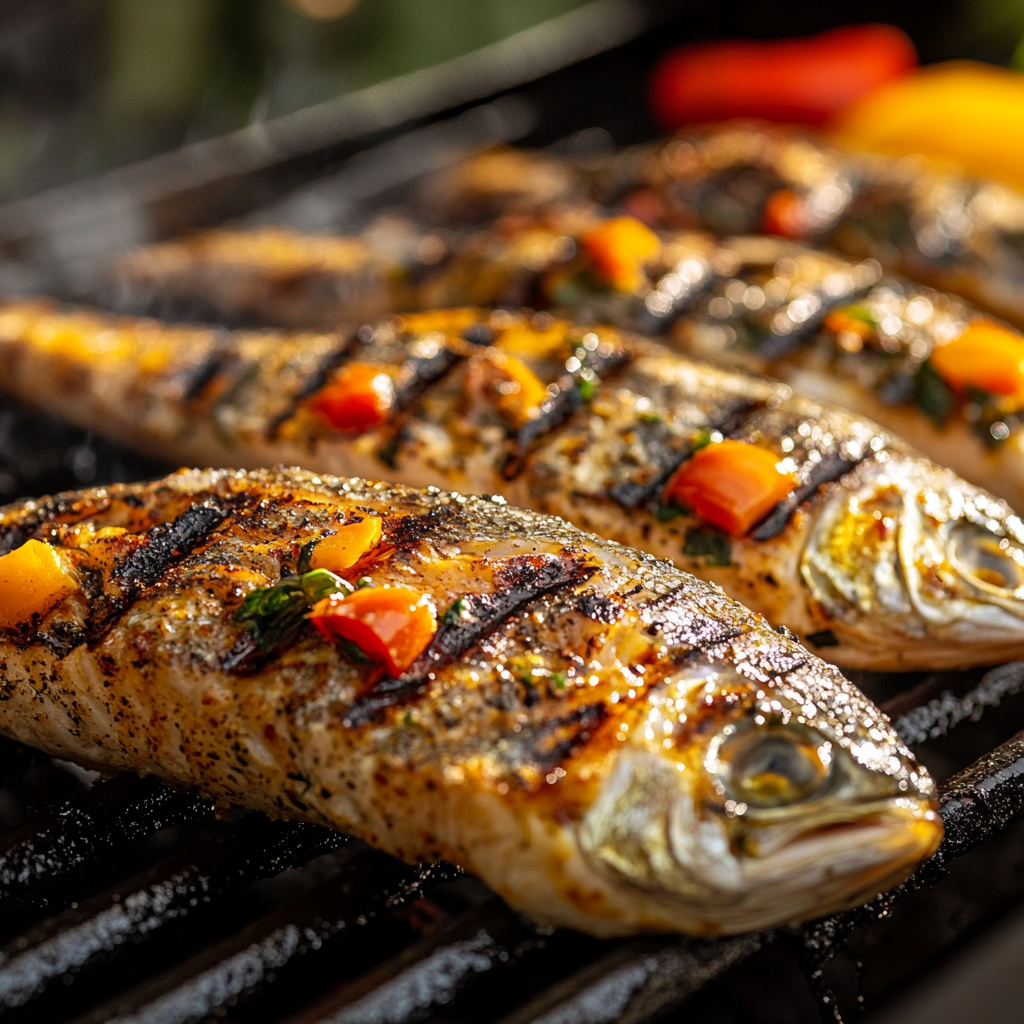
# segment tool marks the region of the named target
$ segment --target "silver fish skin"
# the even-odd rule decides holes
[[[735,932],[792,922],[856,904],[897,883],[935,849],[941,835],[933,782],[896,737],[887,719],[837,672],[722,593],[655,558],[582,533],[558,519],[508,507],[504,501],[285,471],[181,471],[163,480],[69,493],[0,509],[0,566],[11,601],[25,596],[9,565],[30,542],[60,561],[73,584],[19,623],[3,611],[0,732],[96,769],[141,771],[271,815],[342,828],[409,862],[445,858],[477,874],[513,905],[536,919],[605,936],[647,931]],[[399,677],[327,641],[302,618],[262,649],[236,613],[258,589],[287,585],[302,560],[343,527],[379,518],[381,536],[346,572],[376,588],[409,587],[435,610],[439,625],[430,646]]]
[[[1024,638],[1024,525],[1006,504],[928,461],[872,422],[792,394],[789,386],[696,362],[651,342],[608,328],[586,328],[539,314],[455,310],[409,315],[339,334],[235,333],[111,317],[92,311],[23,301],[0,308],[0,377],[7,392],[171,461],[255,467],[284,463],[342,475],[379,476],[469,493],[500,493],[513,503],[563,517],[583,528],[670,559],[684,570],[716,583],[777,626],[786,625],[834,663],[878,670],[994,663],[1019,655]],[[742,536],[732,538],[665,498],[667,484],[702,446],[725,438],[768,449],[796,486]],[[377,421],[338,423],[348,406],[327,401],[352,373],[371,381]]]

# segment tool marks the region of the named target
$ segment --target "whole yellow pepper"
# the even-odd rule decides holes
[[[843,111],[831,125],[840,142],[850,148],[901,156],[919,153],[941,164],[952,164],[969,175],[992,178],[1024,192],[1024,73],[973,62],[958,61],[928,66],[875,89]]]

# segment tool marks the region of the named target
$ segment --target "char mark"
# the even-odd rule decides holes
[[[425,684],[431,674],[455,661],[500,627],[509,618],[537,600],[567,588],[579,586],[596,571],[595,567],[571,556],[529,555],[509,558],[505,567],[494,575],[494,593],[468,595],[461,599],[459,616],[450,622],[442,622],[430,646],[402,677],[382,679],[372,690],[355,701],[344,719],[344,725],[352,727],[370,721],[382,710],[413,693]]]
[[[837,452],[823,455],[821,460],[814,464],[807,479],[777,505],[752,533],[753,540],[762,541],[772,539],[784,530],[801,504],[815,494],[820,487],[827,483],[840,478],[854,468],[860,460],[853,460],[846,458]]]
[[[694,454],[695,446],[691,443],[680,449],[667,444],[657,435],[666,428],[660,423],[644,424],[637,425],[638,433],[650,433],[649,443],[644,446],[653,464],[654,472],[647,475],[645,480],[625,480],[617,482],[609,488],[608,496],[626,508],[639,508],[653,503],[661,489],[678,467]],[[718,430],[726,437],[741,432],[749,420],[764,408],[764,403],[758,400],[740,399],[731,402],[724,402],[714,415],[709,417],[705,430]]]
[[[219,376],[226,371],[235,357],[230,345],[230,334],[226,331],[219,331],[213,351],[196,366],[184,373],[181,379],[183,401],[189,405],[199,401],[210,384]]]
[[[335,369],[344,362],[353,347],[354,335],[348,334],[340,339],[339,343],[325,354],[319,363],[306,378],[296,392],[286,409],[273,418],[268,428],[268,437],[274,439],[281,426],[295,415],[299,405],[325,387]]]
[[[395,384],[395,405],[400,410],[405,409],[434,382],[443,376],[463,358],[446,347],[442,347],[435,355],[421,357],[411,356],[403,362]]]
[[[178,561],[193,551],[229,514],[226,510],[212,506],[195,504],[170,523],[156,525],[148,531],[141,545],[124,558],[115,568],[113,579],[124,591],[133,594],[155,583]]]
[[[84,505],[78,497],[59,495],[39,505],[16,522],[9,524],[0,537],[0,555],[6,554],[18,548],[33,536],[41,526],[58,520],[65,523],[70,523],[100,511],[109,505],[109,501],[103,500],[91,505]]]
[[[534,730],[524,729],[519,735],[518,752],[522,759],[544,772],[552,770],[588,742],[593,732],[606,717],[607,709],[603,703],[584,704],[563,715],[546,720]]]
[[[439,544],[454,543],[465,539],[471,531],[471,524],[467,523],[465,513],[458,507],[442,503],[423,515],[406,515],[388,522],[387,533],[387,542],[398,548],[414,547],[426,540]]]
[[[584,389],[592,387],[595,380],[624,366],[630,357],[625,350],[619,349],[603,352],[588,352],[582,347],[576,351],[586,353],[582,358],[575,356],[580,366],[573,372],[564,374],[549,389],[549,395],[541,404],[538,415],[522,426],[516,434],[516,450],[503,469],[503,475],[508,479],[514,478],[522,468],[530,447],[537,439],[548,433],[568,418],[585,403]]]
[[[648,624],[648,633],[653,636],[661,635],[669,646],[679,646],[698,651],[732,640],[744,633],[744,628],[731,625],[700,611],[693,605],[691,591],[684,585],[661,596],[646,607],[643,617]]]
[[[610,625],[621,619],[625,612],[625,608],[621,599],[614,599],[604,595],[588,593],[579,596],[576,605],[578,610],[592,620],[606,625]]]

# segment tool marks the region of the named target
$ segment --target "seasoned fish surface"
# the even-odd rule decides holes
[[[7,507],[0,512],[2,601],[0,731],[87,766],[145,772],[272,815],[341,827],[408,861],[446,858],[476,873],[512,904],[540,920],[610,936],[644,930],[732,932],[794,921],[854,904],[897,882],[935,848],[941,833],[932,784],[882,716],[841,675],[718,591],[659,560],[579,532],[558,519],[508,507],[503,501],[284,471],[183,471],[155,483],[100,488]],[[410,594],[405,623],[434,623],[416,644],[379,610]],[[322,623],[345,618],[350,629],[321,635]]]
[[[655,554],[719,585],[777,625],[786,625],[835,663],[872,668],[956,667],[1018,657],[1024,637],[1024,523],[1003,503],[921,457],[874,423],[793,395],[788,386],[709,366],[622,332],[581,327],[549,317],[462,309],[412,315],[362,327],[355,333],[292,335],[164,326],[38,303],[11,304],[0,310],[0,378],[10,393],[166,458],[184,462],[259,467],[282,462],[345,475],[388,476],[411,485],[491,493]]]

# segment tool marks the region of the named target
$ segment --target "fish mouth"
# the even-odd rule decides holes
[[[743,858],[743,875],[753,897],[746,901],[741,915],[747,928],[766,927],[764,922],[786,920],[789,924],[842,911],[862,904],[906,880],[921,862],[934,854],[944,834],[941,819],[932,801],[913,797],[901,797],[855,807],[856,816],[849,814],[813,825],[781,843],[767,842],[768,849]],[[765,845],[747,840],[745,847]]]
[[[835,633],[897,650],[903,666],[938,666],[953,658],[957,664],[991,662],[1019,650],[1024,642],[1024,524],[1007,505],[924,460],[910,459],[892,466],[872,465],[855,488],[838,495],[822,510],[802,557],[801,573],[813,596],[836,626]]]

